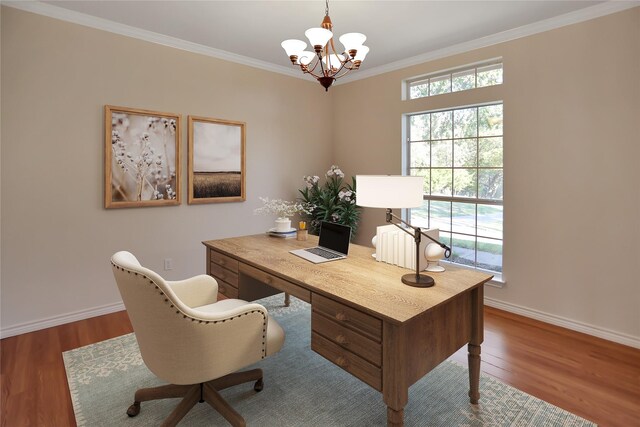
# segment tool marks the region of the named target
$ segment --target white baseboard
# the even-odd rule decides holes
[[[570,319],[521,306],[486,297],[484,300],[485,305],[533,319],[597,337],[610,341],[640,349],[640,337],[629,335],[592,325]]]
[[[73,322],[124,310],[125,308],[123,302],[109,304],[97,307],[64,314],[29,322],[24,323],[0,329],[0,338],[4,339],[13,336],[31,332]]]
[[[484,301],[485,305],[530,318],[611,341],[636,348],[640,348],[640,338],[566,318],[521,306],[486,297]],[[121,302],[83,310],[25,323],[0,329],[0,338],[6,338],[43,329],[124,310],[124,306]]]

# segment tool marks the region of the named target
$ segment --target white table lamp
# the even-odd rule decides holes
[[[421,236],[426,236],[444,250],[442,254],[449,258],[452,249],[423,232],[420,227],[414,226],[393,214],[392,209],[414,208],[422,206],[423,200],[423,177],[415,176],[369,175],[356,175],[356,204],[363,207],[386,208],[386,222],[394,225],[414,237],[416,244],[416,273],[402,275],[402,282],[410,286],[419,287],[432,287],[435,283],[432,277],[420,274],[419,267],[420,248]],[[402,224],[412,229],[413,234],[400,225]],[[394,218],[398,222],[393,222]]]

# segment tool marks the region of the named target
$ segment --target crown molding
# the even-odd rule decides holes
[[[95,17],[37,1],[2,1],[2,5],[45,16],[121,35],[228,61],[309,81],[299,70],[282,66],[176,38]],[[609,1],[572,12],[481,38],[451,46],[369,69],[359,70],[357,74],[351,74],[348,81],[336,81],[334,85],[345,84],[442,58],[509,41],[547,31],[593,19],[640,6],[640,0],[631,1]]]
[[[367,70],[359,70],[357,74],[351,75],[348,81],[341,83],[346,84],[355,81],[398,70],[431,61],[510,41],[570,25],[586,21],[618,12],[640,6],[640,0],[632,1],[610,1],[544,20],[470,41],[458,44],[394,62]]]
[[[38,1],[2,1],[2,5],[64,21],[129,37],[186,51],[236,63],[297,78],[308,80],[295,69],[278,65],[222,50],[210,47],[127,25],[81,13]]]

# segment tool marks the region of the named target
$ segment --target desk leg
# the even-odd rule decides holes
[[[407,341],[405,329],[384,322],[383,327],[383,398],[384,402],[387,406],[387,427],[402,427],[404,424],[404,408],[408,401],[407,366]]]
[[[285,307],[289,307],[290,305],[290,294],[285,292],[284,305]]]
[[[469,375],[470,389],[469,391],[470,403],[477,404],[480,396],[479,389],[479,385],[481,358],[480,359],[481,347],[483,340],[483,332],[484,328],[483,321],[483,284],[471,292],[471,339],[468,345],[468,357]]]

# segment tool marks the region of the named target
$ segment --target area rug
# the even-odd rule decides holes
[[[259,300],[286,330],[285,344],[279,353],[254,365],[264,370],[264,391],[255,393],[252,384],[239,385],[223,391],[223,395],[251,426],[267,427],[272,426],[354,426],[386,426],[386,409],[381,394],[337,367],[310,349],[310,305],[292,297],[290,307],[284,307],[282,294]],[[596,425],[483,374],[480,381],[481,398],[479,405],[470,405],[468,397],[468,373],[466,367],[451,361],[445,361],[409,389],[409,402],[405,408],[405,426],[591,426]],[[144,366],[133,333],[62,353],[78,426],[159,426],[180,400],[170,399],[142,403],[140,415],[131,419],[125,414],[137,388],[163,384]],[[228,426],[227,422],[204,402],[195,406],[181,422],[180,426]]]

